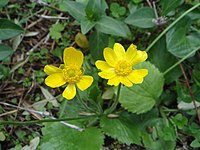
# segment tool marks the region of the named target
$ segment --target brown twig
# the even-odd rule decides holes
[[[180,67],[182,71],[183,75],[185,79],[186,84],[189,91],[189,93],[192,99],[193,105],[194,105],[197,116],[199,122],[200,124],[200,114],[199,114],[197,106],[195,100],[193,93],[189,84],[189,82],[186,74],[182,65],[181,63],[180,66]]]

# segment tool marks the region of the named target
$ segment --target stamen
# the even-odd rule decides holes
[[[116,66],[115,69],[115,73],[120,76],[126,76],[132,72],[132,66],[130,65],[131,64],[125,61],[119,61]]]
[[[62,68],[63,74],[63,75],[67,83],[75,83],[79,81],[81,79],[82,75],[82,70],[75,65],[70,65],[72,66],[64,66],[63,70]]]

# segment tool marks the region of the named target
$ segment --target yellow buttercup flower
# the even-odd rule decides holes
[[[69,100],[73,99],[75,97],[76,93],[76,85],[81,91],[85,90],[89,87],[90,87],[93,81],[93,77],[91,76],[83,75],[82,65],[84,57],[82,52],[77,50],[76,49],[72,47],[69,47],[64,49],[64,54],[63,56],[64,64],[61,64],[59,68],[52,65],[47,65],[44,67],[44,71],[48,76],[45,80],[45,84],[53,88],[59,87],[64,85],[67,84],[67,85],[63,93],[62,92],[62,96]]]
[[[99,60],[95,62],[96,67],[102,71],[97,74],[101,77],[105,79],[108,79],[108,85],[112,85],[117,86],[121,83],[125,85],[126,86],[130,87],[134,84],[139,84],[143,82],[143,78],[148,74],[148,70],[146,69],[135,69],[133,66],[146,60],[148,56],[146,52],[144,51],[137,50],[137,46],[131,44],[127,50],[126,52],[124,48],[121,44],[115,42],[113,49],[109,48],[108,47],[104,49],[103,56],[104,54],[105,61]]]

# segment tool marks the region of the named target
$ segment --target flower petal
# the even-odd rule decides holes
[[[84,57],[82,52],[77,50],[76,49],[72,47],[67,47],[69,48],[65,48],[64,51],[64,55],[63,57],[65,66],[66,65],[78,65],[76,66],[80,68],[82,66],[83,60]]]
[[[125,55],[126,57],[126,55],[124,47],[120,44],[119,43],[115,43],[113,49],[119,61],[120,60],[126,59]]]
[[[133,64],[131,65],[135,65],[142,62],[146,60],[148,56],[146,52],[144,51],[142,51],[138,50],[136,56],[133,58],[131,63]]]
[[[107,70],[106,70],[98,73],[98,74],[101,78],[108,79],[112,78],[116,76],[116,72],[115,74],[114,68],[112,68]]]
[[[63,71],[61,69],[52,65],[45,65],[44,70],[44,72],[48,75],[50,75],[56,73],[60,73]]]
[[[121,83],[126,86],[129,87],[133,86],[133,85],[129,79],[125,76],[126,77],[121,77],[120,80]]]
[[[128,76],[128,78],[132,83],[136,84],[139,84],[143,82],[143,78],[148,74],[148,70],[146,69],[141,69],[137,70],[133,70],[132,73],[131,72]]]
[[[77,83],[78,88],[83,91],[87,89],[89,87],[90,87],[93,81],[93,77],[91,76],[82,76],[81,80],[78,82]]]
[[[137,46],[133,44],[131,44],[127,50],[126,53],[126,59],[128,62],[132,62],[137,53]]]
[[[51,88],[59,87],[65,84],[66,82],[63,76],[63,73],[54,73],[50,75],[45,79],[45,84],[48,86],[53,87]]]
[[[106,61],[110,66],[114,67],[116,63],[117,57],[114,51],[113,50],[113,49],[106,47],[108,48],[105,48],[103,53],[104,55],[104,57]]]
[[[111,85],[118,86],[120,82],[120,76],[116,76],[108,80],[107,84],[113,86]]]
[[[63,93],[62,92],[62,96],[68,100],[70,100],[74,98],[76,94],[76,89],[75,84],[68,84]]]
[[[98,60],[98,62],[97,60],[95,64],[97,68],[103,71],[103,70],[107,70],[111,68],[108,64],[107,62],[100,60]]]

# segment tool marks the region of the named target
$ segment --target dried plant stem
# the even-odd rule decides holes
[[[183,75],[185,79],[186,84],[189,91],[189,93],[192,99],[193,105],[194,105],[197,116],[199,122],[200,124],[200,114],[199,114],[197,106],[195,100],[193,93],[189,84],[189,82],[187,76],[183,67],[181,63],[180,66],[180,67],[182,71]]]

